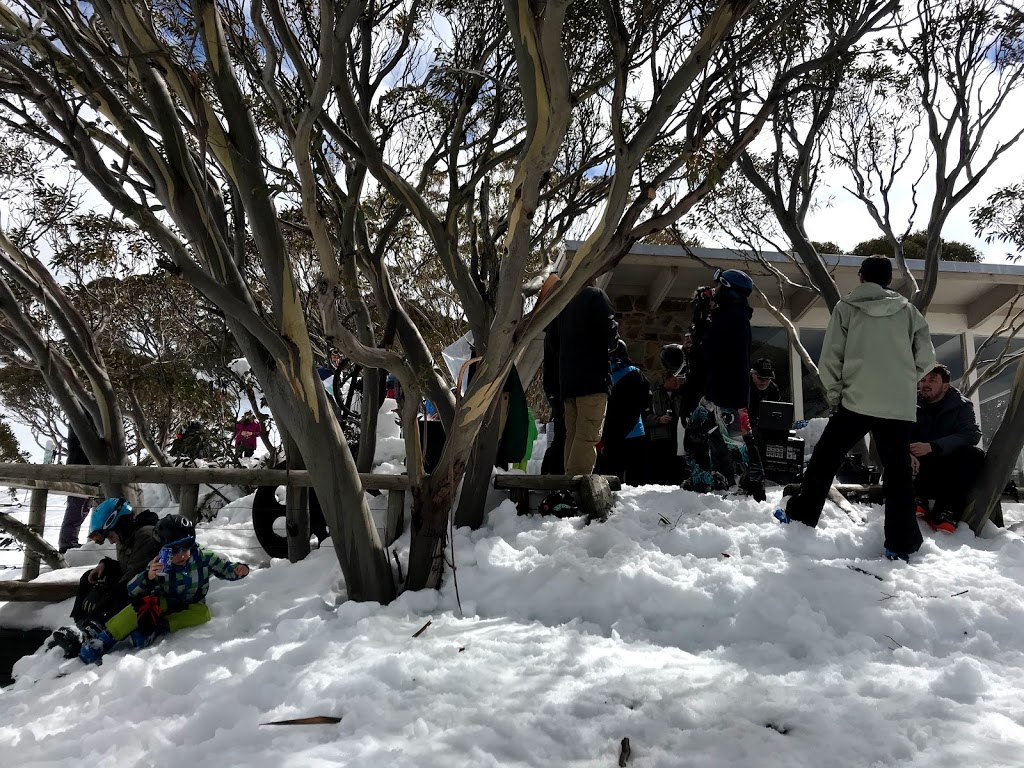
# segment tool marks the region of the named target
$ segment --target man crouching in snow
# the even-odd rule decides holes
[[[157,522],[153,534],[161,546],[159,554],[149,563],[148,568],[129,581],[128,592],[133,602],[111,618],[96,635],[83,640],[79,656],[84,663],[96,662],[117,643],[127,638],[134,648],[146,647],[159,635],[202,624],[210,620],[211,614],[205,602],[211,574],[226,580],[237,580],[250,573],[247,565],[228,561],[213,552],[203,550],[196,544],[194,523],[179,515],[170,515]]]

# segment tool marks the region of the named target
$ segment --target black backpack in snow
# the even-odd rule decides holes
[[[570,517],[579,514],[578,506],[572,493],[568,491],[555,491],[545,496],[538,508],[541,515],[553,515],[559,517]]]

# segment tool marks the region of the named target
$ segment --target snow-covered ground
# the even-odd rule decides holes
[[[493,766],[614,766],[626,736],[637,768],[691,766],[922,766],[1024,766],[1024,540],[1016,533],[991,529],[979,540],[967,529],[941,539],[928,532],[923,550],[911,565],[881,561],[882,513],[876,507],[862,526],[829,505],[818,530],[778,525],[770,515],[779,490],[765,504],[653,487],[623,490],[607,524],[585,526],[582,519],[519,517],[510,501],[497,504],[480,531],[457,530],[453,550],[457,581],[449,568],[442,590],[404,594],[390,605],[346,603],[334,552],[325,547],[298,565],[276,560],[239,582],[214,582],[208,599],[214,619],[140,651],[111,653],[100,667],[62,661],[58,651],[42,651],[17,663],[15,685],[0,691],[0,750],[9,766],[372,766],[442,768]],[[199,531],[201,544],[241,559],[256,545],[246,524],[250,497],[231,504]],[[68,603],[43,609],[27,605],[0,605],[0,623],[61,624],[69,609]],[[269,726],[264,723],[318,714],[342,718],[334,725]],[[397,545],[404,562],[408,547],[407,535]]]

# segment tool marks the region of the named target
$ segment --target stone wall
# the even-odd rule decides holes
[[[691,302],[687,300],[665,299],[655,313],[647,309],[647,298],[643,296],[620,296],[613,299],[620,336],[626,343],[632,360],[645,374],[653,385],[661,384],[663,370],[660,361],[660,349],[666,344],[682,342],[691,322],[692,314]],[[541,370],[539,368],[532,382],[523,382],[527,395],[527,399],[536,416],[542,423],[549,418],[549,410],[543,393]]]
[[[690,325],[692,312],[690,300],[665,299],[655,313],[647,309],[647,298],[639,296],[620,296],[613,299],[621,338],[625,341],[634,364],[641,368],[653,385],[661,382],[662,369],[659,352],[664,344],[681,343]]]

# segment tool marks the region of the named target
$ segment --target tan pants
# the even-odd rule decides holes
[[[608,400],[608,394],[600,393],[564,400],[565,414],[566,440],[564,451],[565,473],[569,475],[592,474],[597,456],[596,446],[600,442]]]

